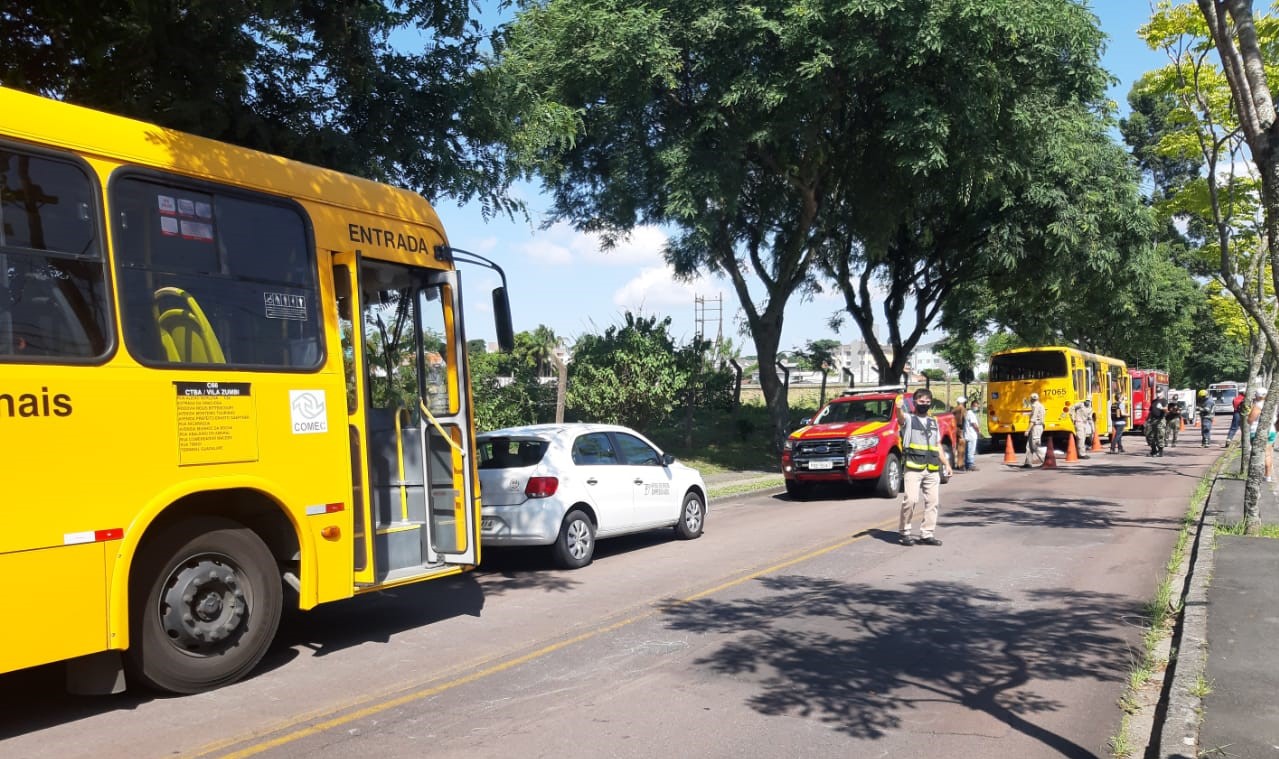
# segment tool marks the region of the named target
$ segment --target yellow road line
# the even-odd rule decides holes
[[[312,736],[354,721],[462,686],[532,661],[572,645],[619,629],[652,616],[663,609],[653,608],[645,612],[591,630],[520,656],[445,682],[366,706],[355,711],[345,713],[224,755],[224,759],[242,759]],[[869,536],[872,529],[893,525],[898,521],[894,518],[863,529],[835,543],[791,558],[680,599],[677,603],[688,603],[728,589],[848,546]],[[284,722],[261,733],[265,735],[288,729],[320,716],[315,713]],[[227,746],[253,739],[249,737],[223,741],[198,750],[192,756],[207,756]],[[331,714],[351,708],[353,704],[324,710],[321,714]]]

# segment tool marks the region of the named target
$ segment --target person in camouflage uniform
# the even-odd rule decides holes
[[[1151,449],[1150,456],[1163,456],[1166,433],[1166,419],[1167,403],[1161,393],[1151,405],[1145,424],[1146,439]]]
[[[1176,447],[1182,421],[1182,403],[1179,397],[1175,395],[1169,400],[1164,418],[1165,428],[1165,444]]]

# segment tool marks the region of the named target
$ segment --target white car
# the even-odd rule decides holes
[[[591,562],[596,539],[669,527],[683,540],[701,536],[707,512],[706,487],[698,471],[678,463],[634,430],[614,425],[573,423],[537,425],[497,430],[477,436],[482,511],[481,540],[485,546],[552,546],[556,563],[566,568],[579,568]]]

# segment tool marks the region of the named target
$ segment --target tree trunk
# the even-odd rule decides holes
[[[567,383],[567,367],[557,354],[551,352],[550,356],[558,372],[556,400],[555,423],[562,424],[564,420]]]
[[[774,452],[780,454],[786,437],[789,432],[790,418],[788,403],[782,382],[777,376],[776,363],[777,350],[780,342],[781,324],[761,323],[759,328],[755,330],[753,336],[756,346],[761,389],[769,412],[771,427],[771,440]]]

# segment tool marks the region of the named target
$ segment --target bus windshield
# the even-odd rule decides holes
[[[992,382],[1026,380],[1036,380],[1067,376],[1066,354],[1056,350],[1030,351],[998,355],[992,357],[989,379]]]

